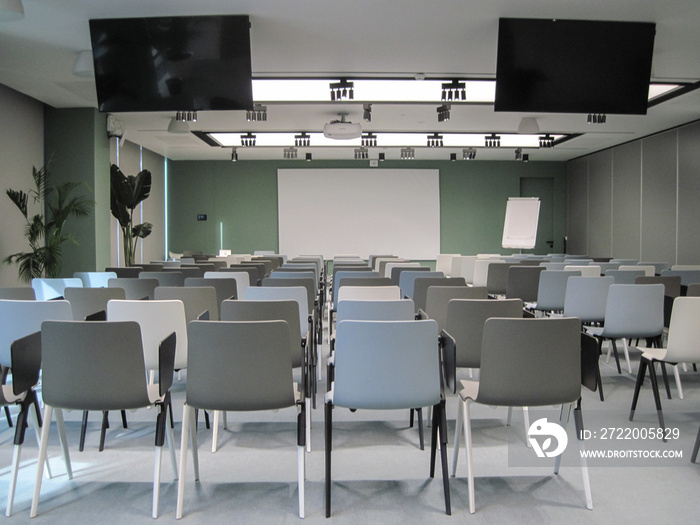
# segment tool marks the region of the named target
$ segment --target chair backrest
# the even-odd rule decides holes
[[[244,322],[226,321],[215,323],[196,321],[190,324],[189,330],[191,345],[186,391],[186,404],[196,408],[230,411],[270,410],[293,406],[296,402],[294,392],[291,361],[288,349],[289,329],[285,320]]]
[[[16,340],[41,330],[41,323],[46,320],[60,320],[67,321],[73,319],[70,303],[65,300],[43,301],[11,300],[0,300],[0,365],[11,368],[11,343]]]
[[[682,286],[688,286],[694,283],[700,283],[700,270],[663,270],[661,273],[662,276],[680,276]]]
[[[681,265],[677,264],[671,266],[671,270],[676,271],[700,271],[700,265]]]
[[[137,278],[139,274],[144,269],[140,266],[131,266],[129,267],[106,267],[105,270],[107,272],[112,272],[117,274],[117,278]]]
[[[488,266],[487,273],[487,281],[486,286],[489,294],[496,295],[505,295],[507,291],[508,279],[508,275],[511,267],[517,263],[506,262],[502,264],[492,264]]]
[[[476,256],[458,256],[453,258],[452,263],[451,275],[454,277],[463,277],[468,284],[472,284],[474,273],[474,265],[477,258]]]
[[[217,297],[217,303],[220,319],[221,307],[221,303],[225,300],[233,299],[237,298],[237,281],[234,279],[215,279],[195,278],[189,277],[185,279],[185,287],[194,286],[192,287],[211,286],[215,288]]]
[[[678,297],[674,300],[669,329],[666,361],[675,362],[700,362],[700,347],[698,343],[700,336],[700,297]]]
[[[448,302],[445,330],[456,340],[456,363],[458,367],[476,368],[480,367],[484,322],[491,317],[522,318],[523,314],[523,301],[519,299],[494,300],[486,299],[453,299]]]
[[[426,277],[420,276],[414,280],[413,289],[413,294],[412,298],[416,308],[416,313],[419,309],[425,311],[427,302],[427,294],[430,287],[455,286],[462,286],[466,287],[466,280],[462,277]]]
[[[654,276],[656,272],[656,267],[653,265],[646,265],[637,264],[633,265],[620,265],[618,270],[639,271],[644,271],[643,275],[650,276]]]
[[[368,258],[368,264],[373,270],[377,271],[378,267],[377,260],[380,259],[387,259],[398,258],[397,256],[389,254],[370,254]]]
[[[564,270],[564,268],[569,264],[566,262],[544,262],[539,265],[544,267],[546,271],[559,271]]]
[[[45,321],[42,326],[42,398],[49,406],[80,410],[111,410],[140,408],[150,404],[147,388],[140,329],[137,322]]]
[[[654,275],[660,275],[662,271],[666,269],[670,269],[670,264],[666,262],[656,262],[640,261],[637,265],[644,266],[653,266],[655,270]]]
[[[181,264],[179,267],[164,267],[162,271],[165,272],[177,272],[181,273],[184,278],[193,277],[203,277],[204,272],[199,266]]]
[[[124,278],[117,278],[108,280],[108,287],[124,288],[127,300],[138,300],[147,299],[152,300],[154,297],[154,293],[155,289],[158,285],[158,279]]]
[[[605,273],[606,276],[611,276],[614,278],[615,284],[634,284],[637,277],[645,276],[645,271],[642,269],[637,270],[623,269],[616,270],[607,270]],[[626,268],[631,268],[631,266],[626,266]],[[622,266],[619,268],[623,268]]]
[[[235,279],[236,281],[238,297],[244,297],[246,290],[250,285],[250,275],[246,272],[240,272],[220,271],[218,272],[206,272],[203,277],[207,279]]]
[[[258,268],[253,266],[247,266],[242,263],[235,263],[237,264],[232,264],[227,268],[222,268],[217,271],[222,272],[246,272],[249,276],[249,286],[257,286],[258,282],[264,277],[260,277],[260,272]]]
[[[448,304],[451,299],[488,299],[488,294],[485,287],[453,286],[437,286],[428,288],[426,298],[426,306],[424,310],[428,317],[437,321],[440,330],[445,329],[447,318]]]
[[[375,320],[380,321],[403,320],[415,320],[415,307],[412,300],[404,299],[400,300],[384,301],[357,301],[343,300],[338,303],[338,309],[336,320],[338,322],[345,320]]]
[[[654,337],[662,334],[664,327],[664,286],[660,284],[637,285],[633,284],[613,284],[609,288],[605,313],[604,332],[605,336],[617,338],[630,337]]]
[[[384,275],[390,277],[392,284],[400,286],[401,276],[404,272],[431,272],[430,268],[426,266],[421,266],[420,263],[397,263],[397,265],[393,265],[393,263],[389,263]]]
[[[413,298],[415,281],[419,278],[445,278],[443,272],[431,271],[416,271],[412,269],[403,271],[400,273],[399,282],[399,286],[403,297]]]
[[[82,282],[84,288],[102,288],[108,286],[108,280],[111,278],[117,278],[117,274],[114,272],[106,272],[75,272],[73,275],[74,278],[79,278]]]
[[[397,300],[401,299],[401,291],[399,287],[391,285],[392,286],[343,286],[338,292],[337,296],[338,302],[345,300]]]
[[[590,262],[589,266],[595,265],[600,267],[601,275],[606,275],[607,270],[616,270],[620,269],[620,263],[602,262]]]
[[[82,281],[78,278],[33,278],[31,284],[32,288],[35,290],[36,300],[42,301],[51,300],[59,297],[63,297],[65,288],[70,287],[82,287],[83,285]]]
[[[442,271],[446,277],[452,276],[452,263],[454,258],[460,256],[460,254],[438,254],[436,257],[436,271]]]
[[[299,322],[301,337],[306,337],[309,329],[308,323],[308,319],[310,312],[308,309],[307,294],[307,290],[304,286],[288,287],[250,287],[246,289],[244,297],[247,301],[260,300],[264,301],[279,300],[293,300],[297,302],[299,309]]]
[[[700,296],[700,283],[692,283],[687,286],[686,293],[685,295],[691,297],[696,297]]]
[[[219,320],[219,307],[216,290],[213,286],[188,287],[180,286],[158,286],[155,290],[155,300],[179,300],[183,302],[185,310],[185,318],[187,323],[194,320],[198,319],[204,312],[208,312],[209,320],[215,321]]]
[[[480,258],[478,256],[474,264],[473,285],[481,287],[487,287],[487,283],[489,268],[490,264],[505,264],[505,262],[501,260],[494,260],[486,258]]]
[[[276,270],[270,273],[269,278],[274,279],[302,279],[311,283],[312,287],[312,291],[314,295],[318,295],[319,285],[318,273],[309,268],[309,271],[282,271]]]
[[[187,325],[184,304],[179,300],[152,300],[148,301],[130,300],[114,300],[107,303],[107,321],[135,321],[140,325],[145,365],[147,370],[158,370],[158,350],[160,342],[172,333],[176,333],[175,369],[187,369],[188,344],[187,337]]]
[[[272,272],[271,276],[263,279],[261,283],[263,287],[296,287],[303,286],[307,292],[307,303],[308,311],[312,312],[315,306],[316,290],[314,279],[311,277],[298,278],[294,277],[286,278],[273,277],[274,272]],[[283,275],[295,275],[295,272],[288,272]],[[298,272],[299,274],[306,275],[306,272]]]
[[[399,261],[407,262],[411,262],[406,259],[396,256],[381,256],[374,259],[371,267],[374,271],[378,271],[381,276],[385,276],[386,264],[393,262],[401,262]]]
[[[577,271],[553,270],[546,270],[540,274],[540,279],[538,284],[537,301],[535,309],[543,311],[553,311],[558,312],[564,310],[567,281],[569,277],[575,276],[580,277],[581,273]]]
[[[0,287],[0,299],[11,300],[36,300],[36,294],[34,290],[31,286],[21,286],[17,287]]]
[[[333,309],[337,311],[337,301],[338,303],[339,290],[347,286],[358,286],[362,287],[377,286],[392,286],[390,278],[374,276],[378,272],[338,272],[332,291],[333,303]],[[371,274],[366,277],[353,277],[356,275],[362,275],[362,273]]]
[[[656,276],[638,276],[635,280],[635,284],[663,284],[665,288],[665,295],[674,298],[681,295],[681,276]]]
[[[338,406],[363,409],[388,409],[411,408],[434,405],[440,401],[441,392],[438,347],[438,334],[437,323],[433,320],[411,321],[349,321],[338,322],[336,334],[335,359],[335,376],[333,390],[333,403]]]
[[[608,290],[614,282],[613,277],[569,277],[567,283],[565,295],[564,310],[564,316],[569,317],[578,317],[583,323],[598,322],[603,322],[605,318]]]
[[[144,271],[139,274],[139,279],[156,279],[158,282],[158,286],[184,286],[184,275],[182,272],[174,271],[154,271],[156,272],[148,271]]]
[[[574,271],[580,271],[583,277],[601,277],[601,268],[599,265],[589,264],[587,265],[566,265],[563,270]]]
[[[634,259],[612,258],[609,262],[613,263],[617,263],[621,265],[636,265],[638,261]]]
[[[543,319],[513,319],[493,318],[486,321],[484,327],[479,388],[477,402],[499,406],[539,406],[575,402],[581,395],[581,338],[580,321],[575,318]]]
[[[303,364],[302,345],[302,337],[300,327],[300,314],[297,302],[291,299],[285,300],[230,300],[222,302],[221,321],[257,321],[280,320],[286,321],[288,325],[289,343],[289,349],[292,359],[293,367],[299,367]]]
[[[122,300],[126,299],[125,291],[121,288],[82,288],[66,288],[64,292],[65,299],[70,302],[74,320],[84,320],[89,316],[101,311],[106,311],[107,307],[107,303],[111,300]]]
[[[539,266],[526,266],[520,265],[518,266],[511,266],[508,270],[506,293],[506,298],[519,298],[526,302],[533,302],[537,301],[540,276],[541,272],[546,268]]]

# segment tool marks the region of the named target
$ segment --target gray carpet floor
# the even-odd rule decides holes
[[[417,429],[408,427],[408,411],[334,411],[333,506],[330,522],[325,519],[324,488],[323,404],[321,394],[312,416],[312,452],[307,454],[306,523],[369,523],[516,523],[520,524],[697,523],[700,506],[700,464],[691,464],[690,455],[700,421],[700,372],[681,372],[686,399],[679,399],[671,377],[673,399],[662,398],[667,427],[678,429],[678,436],[664,444],[654,440],[589,440],[588,449],[645,448],[681,451],[682,459],[647,460],[635,459],[588,461],[594,509],[587,511],[575,440],[570,439],[559,474],[554,476],[551,458],[541,467],[527,447],[522,410],[515,409],[511,426],[506,426],[507,409],[479,406],[473,408],[473,425],[476,514],[470,515],[463,439],[456,477],[451,478],[452,517],[445,514],[439,463],[435,479],[429,478],[429,428],[426,434],[426,451],[419,450]],[[270,413],[228,414],[228,430],[220,429],[217,453],[211,453],[212,431],[205,428],[201,414],[198,434],[201,481],[195,483],[189,463],[182,523],[199,524],[232,523],[292,523],[301,521],[297,515],[295,411],[291,409]],[[38,515],[31,523],[71,524],[75,523],[116,524],[153,523],[151,515],[155,410],[139,410],[128,414],[129,428],[123,430],[117,412],[112,414],[104,452],[97,452],[100,416],[92,412],[85,452],[77,451],[81,413],[66,413],[74,478],[67,480],[54,422],[49,453],[54,477],[43,481]],[[635,375],[618,372],[601,358],[606,400],[601,404],[596,393],[583,390],[583,414],[587,429],[601,433],[607,428],[653,429],[658,426],[649,381],[644,386],[634,424],[627,422]],[[38,447],[30,430],[23,450],[13,517],[14,523],[28,523]],[[163,460],[160,511],[160,523],[174,523],[177,487],[166,452]],[[7,493],[14,431],[0,421],[0,493]],[[178,461],[185,378],[173,385],[176,445]],[[447,405],[449,433],[448,458],[451,465],[457,399],[450,395]],[[531,410],[530,421],[557,413],[551,410],[543,414]],[[636,375],[639,352],[632,351],[632,367]]]

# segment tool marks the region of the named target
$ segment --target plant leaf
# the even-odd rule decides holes
[[[151,223],[146,222],[138,225],[133,226],[132,231],[132,236],[135,238],[146,238],[152,231],[153,227]]]

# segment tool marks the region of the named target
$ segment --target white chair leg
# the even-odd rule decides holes
[[[472,441],[471,427],[470,408],[470,401],[466,400],[463,404],[463,418],[466,447],[466,456],[468,476],[469,504],[469,510],[472,515],[475,511],[475,500],[474,479],[473,464]]]
[[[628,369],[629,373],[632,374],[632,369],[629,356],[628,346],[627,339],[623,338],[622,341],[623,346]]]
[[[6,516],[9,517],[12,515],[16,484],[21,452],[21,445],[14,445],[12,464],[11,471],[11,475],[8,493],[6,509]]]
[[[46,460],[50,426],[53,410],[51,406],[45,405],[44,411],[38,460],[34,491],[30,513],[31,518],[36,517],[38,508],[38,503],[43,475],[44,468],[43,467]]]
[[[297,453],[298,461],[298,483],[299,503],[298,501],[299,509],[299,517],[304,519],[305,515],[305,469],[306,471],[305,462],[305,455],[306,455],[304,446],[297,446],[298,455]]]
[[[306,430],[305,436],[306,446],[306,451],[310,453],[311,451],[311,402],[310,398],[305,398],[305,408]]]
[[[568,404],[565,409],[563,405],[560,412],[560,419],[559,423],[561,427],[565,430],[570,417],[570,415],[572,404]],[[560,466],[562,454],[559,454],[555,459],[554,474],[558,474]]]
[[[152,516],[155,520],[158,516],[159,497],[162,457],[162,447],[155,446],[154,471],[153,491],[152,508]]]
[[[453,442],[454,450],[453,448],[452,465],[452,477],[456,476],[456,471],[457,467],[460,443],[462,426],[463,424],[463,417],[462,406],[461,406],[464,402],[460,396],[459,401],[455,426],[455,433]]]
[[[41,443],[41,429],[38,423],[37,417],[32,407],[29,411],[28,417],[31,422],[37,441],[37,446],[40,447]],[[48,479],[52,479],[52,473],[50,467],[50,463],[47,457],[46,464],[46,475]]]
[[[679,399],[684,399],[684,398],[678,365],[674,365],[673,368],[676,385],[678,393]],[[685,366],[685,362],[683,365]]]
[[[532,448],[532,446],[528,438],[527,438],[530,426],[530,422],[529,413],[528,407],[522,407],[523,413],[524,424],[525,434],[525,441],[528,448]]]
[[[211,449],[212,453],[215,453],[217,449],[218,439],[218,430],[220,415],[220,411],[215,410],[213,414],[212,429],[212,444]]]
[[[612,349],[612,345],[610,341],[606,341],[607,349],[606,359],[605,361],[607,365],[609,362],[610,357]]]
[[[193,410],[189,425],[190,431],[191,449],[192,447],[193,465],[194,475],[195,481],[199,481],[200,474],[199,470],[198,451],[197,428],[196,421],[194,417],[194,410]]]
[[[183,409],[182,429],[181,438],[180,459],[180,463],[178,479],[177,504],[176,507],[176,519],[181,519],[183,510],[184,488],[185,484],[188,443],[190,431],[190,420],[192,416],[193,409],[185,405]]]
[[[686,363],[682,363],[684,373],[685,372],[689,371],[688,370],[687,365]]]
[[[62,447],[63,456],[66,468],[68,478],[72,480],[73,476],[72,469],[65,428],[62,409],[55,407],[54,411],[56,419],[60,442]]]
[[[586,457],[585,452],[585,443],[583,439],[577,438],[579,449],[580,465],[584,490],[586,501],[586,507],[589,511],[593,509],[592,496]]]

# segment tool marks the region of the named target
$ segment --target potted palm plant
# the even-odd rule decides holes
[[[19,280],[30,283],[32,278],[45,277],[59,277],[62,269],[62,249],[66,242],[78,244],[72,233],[64,231],[69,217],[83,217],[89,215],[94,203],[87,195],[74,195],[75,190],[83,184],[76,182],[67,182],[56,185],[51,185],[49,171],[44,167],[38,169],[33,167],[34,188],[27,193],[22,190],[7,189],[6,194],[23,215],[25,222],[24,234],[29,243],[29,251],[15,253],[6,257],[3,262],[7,264],[17,264]],[[30,197],[40,212],[31,215],[29,203]]]
[[[152,177],[150,171],[144,169],[135,176],[131,175],[125,176],[117,165],[112,164],[110,176],[111,190],[110,206],[112,215],[118,220],[122,233],[125,266],[133,266],[137,239],[145,239],[152,232],[152,224],[147,222],[134,225],[134,211],[138,205],[150,195]]]

